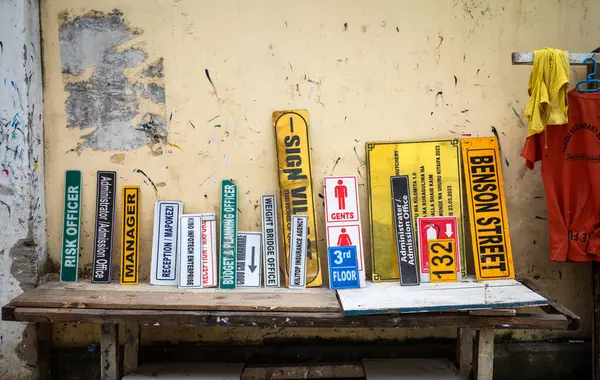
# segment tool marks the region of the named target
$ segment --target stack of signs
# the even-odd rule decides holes
[[[122,197],[122,242],[121,263],[120,284],[137,284],[139,277],[138,275],[139,263],[138,259],[139,255],[139,216],[140,190],[139,186],[124,186]]]
[[[365,286],[366,278],[365,274],[362,235],[358,195],[358,181],[356,176],[339,176],[337,177],[325,177],[323,181],[325,195],[325,199],[327,242],[327,247],[342,246],[355,246],[358,255],[359,277],[361,286]]]
[[[204,288],[217,286],[217,258],[216,235],[216,215],[213,213],[205,213],[200,214],[202,222],[201,232],[202,234],[202,286]]]
[[[487,280],[509,278],[514,278],[514,271],[504,192],[503,187],[502,168],[497,139],[493,138],[474,138],[461,140],[464,170],[466,179],[466,189],[475,268],[477,280]]]
[[[456,277],[453,281],[460,281],[462,277],[462,273],[460,255],[460,241],[457,235],[458,223],[457,217],[454,216],[450,217],[426,217],[418,218],[418,229],[420,269],[421,282],[435,282],[430,275],[430,259],[429,254],[432,241],[443,240],[449,240],[453,243],[448,247],[452,248],[452,254],[456,256],[455,267],[452,273],[456,273]],[[436,276],[438,281],[440,276]]]
[[[112,259],[114,216],[116,181],[116,173],[113,171],[98,171],[97,174],[96,214],[92,277],[92,283],[110,283]]]
[[[399,274],[392,207],[390,177],[403,175],[408,176],[412,210],[413,225],[415,229],[418,217],[443,216],[456,216],[458,220],[457,237],[463,247],[462,206],[462,180],[459,156],[459,141],[454,138],[428,141],[407,141],[372,143],[366,143],[366,149],[371,237],[371,250],[373,281],[398,281]]]
[[[237,277],[236,282],[238,287],[261,287],[261,246],[262,234],[259,232],[237,232]]]
[[[291,232],[291,238],[289,268],[290,277],[289,286],[290,289],[306,289],[306,272],[307,250],[307,234],[308,216],[292,215],[291,220],[292,231]]]
[[[151,263],[151,276],[150,283],[153,285],[178,285],[177,276],[178,228],[183,204],[179,201],[157,201],[155,205],[152,258]]]
[[[401,285],[418,285],[419,281],[417,263],[417,254],[413,224],[411,201],[410,196],[409,181],[407,176],[393,176],[391,179],[393,215],[395,233],[396,249],[398,258],[400,274],[400,281]]]
[[[179,288],[202,288],[202,259],[201,255],[202,249],[202,235],[201,231],[202,219],[200,215],[183,215],[180,217],[179,230],[178,254],[179,260]]]
[[[81,172],[77,170],[68,170],[65,174],[64,222],[63,229],[63,237],[61,258],[60,282],[76,282],[78,273],[79,242],[80,234],[81,198]]]
[[[339,246],[335,247],[329,247],[328,250],[329,276],[330,288],[335,290],[344,289],[359,288],[361,284],[359,278],[359,267],[356,246]]]
[[[220,266],[219,287],[222,289],[236,289],[237,259],[236,257],[237,243],[237,186],[230,180],[222,180],[221,205],[220,254]]]
[[[272,117],[276,138],[277,159],[282,213],[282,221],[284,237],[284,250],[288,256],[290,251],[292,230],[291,221],[293,215],[304,215],[308,217],[307,226],[307,242],[306,285],[310,287],[317,287],[322,285],[322,276],[317,246],[317,224],[313,194],[310,149],[308,135],[308,113],[305,109],[296,111],[278,111],[273,113]],[[292,274],[286,273],[286,281]],[[289,256],[285,257],[290,260]]]
[[[264,287],[280,287],[279,262],[279,251],[277,213],[275,195],[263,195],[261,200],[262,220],[263,245],[264,249],[264,262],[263,266],[264,276]]]

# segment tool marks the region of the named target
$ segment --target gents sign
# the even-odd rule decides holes
[[[307,248],[307,231],[308,217],[306,216],[293,215],[291,219],[292,231],[291,240],[289,269],[290,277],[289,288],[294,289],[304,289],[306,286],[306,270]]]
[[[307,245],[306,282],[309,287],[317,287],[322,285],[322,277],[317,246],[317,228],[313,195],[310,150],[308,138],[308,113],[305,109],[297,111],[280,111],[274,112],[272,117],[276,138],[277,157],[282,211],[283,218],[282,222],[284,234],[284,248],[287,256],[289,252],[292,231],[291,220],[292,215],[304,215],[308,216],[307,231]],[[286,272],[286,278],[291,275]]]
[[[217,259],[216,234],[216,215],[213,213],[204,213],[200,215],[202,219],[202,226],[201,230],[202,236],[202,287],[216,287]]]
[[[63,229],[63,239],[61,257],[61,263],[60,280],[63,282],[76,282],[78,273],[79,240],[80,234],[81,189],[81,172],[77,170],[67,170],[65,174],[64,222]]]
[[[237,286],[242,287],[260,287],[261,283],[261,240],[262,234],[258,232],[238,232],[237,237]]]
[[[364,259],[361,221],[359,209],[358,190],[358,180],[356,176],[330,176],[323,179],[325,199],[327,242],[327,247],[336,246],[355,246],[357,250],[358,263],[359,269],[359,279],[362,287],[366,285],[366,277],[364,265]]]
[[[153,241],[153,246],[151,268],[151,276],[150,283],[154,285],[177,285],[177,268],[178,260],[177,256],[178,248],[178,230],[182,205],[181,201],[157,201],[155,205]]]
[[[180,260],[179,287],[184,288],[202,288],[202,283],[201,274],[202,270],[201,249],[202,244],[201,229],[201,225],[202,221],[200,216],[194,215],[182,215],[180,219],[179,230],[179,251],[178,256]]]
[[[236,289],[236,263],[237,259],[236,255],[237,245],[237,187],[232,181],[228,180],[222,180],[221,205],[221,221],[220,244],[220,273],[219,284],[221,289]]]
[[[113,241],[114,215],[115,199],[116,175],[114,171],[97,171],[97,195],[95,232],[93,270],[92,279],[92,283],[110,283],[111,264]]]
[[[139,224],[139,204],[140,200],[139,195],[140,191],[139,186],[123,186],[122,209],[122,214],[123,218],[122,223],[123,228],[122,233],[122,248],[121,263],[120,284],[138,284],[138,264]]]
[[[264,263],[263,267],[264,273],[264,283],[265,287],[280,287],[279,263],[277,214],[276,207],[275,195],[263,195],[261,200],[262,220],[262,227],[264,254]]]
[[[400,281],[401,285],[419,285],[419,280],[418,275],[416,246],[414,238],[412,211],[410,198],[409,183],[408,176],[395,176],[391,177],[392,199],[397,252],[400,270]]]
[[[464,167],[466,180],[466,185],[475,267],[477,280],[483,280],[507,278],[514,278],[514,271],[503,186],[502,170],[497,140],[493,138],[474,138],[461,140]]]

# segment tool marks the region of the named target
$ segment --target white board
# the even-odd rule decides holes
[[[263,267],[264,275],[264,287],[280,287],[279,260],[279,248],[278,233],[277,210],[276,200],[274,195],[263,195],[261,201],[262,221],[262,225],[264,257]]]
[[[308,216],[304,215],[292,215],[291,220],[291,234],[289,260],[289,289],[306,289],[306,270],[307,248],[307,240]]]
[[[258,232],[237,232],[237,262],[236,266],[237,274],[236,279],[237,283],[237,287],[261,287],[261,277],[262,251],[261,247],[262,239],[262,233]]]
[[[198,215],[202,217],[202,283],[203,287],[217,287],[217,259],[216,232],[217,228],[216,221],[216,213],[203,213]]]
[[[363,359],[363,364],[367,380],[461,380],[461,378],[457,373],[456,367],[448,360],[444,359],[432,359],[408,358],[406,359]]]
[[[123,380],[154,380],[158,379],[171,380],[239,380],[243,371],[244,363],[214,363],[209,364],[201,363],[152,363],[140,366],[133,374],[123,377]]]
[[[179,218],[183,208],[181,201],[157,201],[155,205],[154,221],[153,242],[150,283],[153,285],[177,285],[178,263],[177,254]]]
[[[526,307],[547,305],[547,300],[515,280],[501,280],[476,282],[469,279],[463,282],[443,283],[423,283],[419,286],[409,287],[402,287],[398,284],[389,282],[379,283],[367,282],[367,287],[358,289],[338,290],[338,295],[345,315],[356,315],[398,313],[432,312],[458,310],[467,310]]]
[[[179,288],[202,288],[202,260],[201,256],[202,248],[202,240],[201,227],[202,221],[200,216],[190,215],[183,215],[180,217],[179,232],[178,257],[179,257]]]

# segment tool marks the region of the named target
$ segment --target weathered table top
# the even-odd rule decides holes
[[[9,321],[60,323],[125,323],[174,325],[288,327],[333,327],[338,328],[377,327],[381,328],[402,327],[416,328],[453,327],[480,329],[486,328],[503,329],[576,329],[579,325],[579,317],[548,298],[549,305],[537,308],[520,309],[515,313],[491,313],[484,315],[470,311],[442,311],[415,313],[397,313],[391,307],[388,314],[345,316],[335,291],[324,288],[316,288],[304,290],[274,289],[239,289],[231,292],[214,289],[180,290],[176,288],[153,286],[144,283],[133,286],[122,286],[118,284],[62,283],[50,282],[18,296],[2,308],[2,319]]]

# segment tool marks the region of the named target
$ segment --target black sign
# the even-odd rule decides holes
[[[400,279],[401,285],[419,285],[416,245],[414,239],[415,235],[414,230],[410,198],[409,179],[407,175],[391,177],[393,216],[396,240],[396,245],[399,265]]]
[[[113,238],[114,217],[116,178],[116,173],[112,171],[97,171],[97,199],[93,266],[92,279],[92,283],[109,283],[110,279]]]

